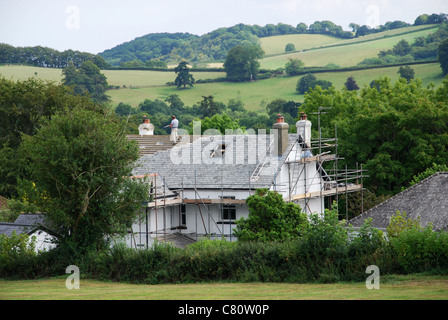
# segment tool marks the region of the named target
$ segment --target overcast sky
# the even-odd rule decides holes
[[[186,32],[201,35],[221,27],[229,27],[239,23],[263,26],[270,23],[275,24],[280,22],[296,26],[300,21],[309,25],[316,21],[329,20],[349,31],[348,25],[353,22],[362,25],[374,26],[397,20],[413,23],[417,16],[424,13],[448,13],[448,0],[218,0],[92,0],[0,0],[0,42],[18,46],[34,46],[39,45],[56,49],[62,51],[68,49],[97,53],[146,34],[160,32]]]

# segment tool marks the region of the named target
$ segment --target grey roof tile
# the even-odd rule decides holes
[[[366,219],[372,218],[372,226],[376,228],[387,228],[391,218],[397,211],[406,212],[408,218],[415,219],[420,217],[420,222],[423,227],[428,226],[431,222],[435,230],[448,230],[448,172],[439,172],[429,177],[417,184],[400,193],[360,215],[350,220],[349,223],[356,227],[360,227]]]
[[[276,163],[277,157],[272,158],[272,166],[264,169],[257,182],[251,182],[250,177],[259,163],[265,156],[273,137],[272,135],[261,136],[249,135],[204,136],[190,143],[177,146],[170,150],[159,152],[153,155],[143,155],[139,160],[133,172],[134,175],[141,175],[157,173],[161,175],[169,188],[175,189],[196,187],[201,188],[218,189],[222,188],[243,189],[269,187],[273,182],[275,173],[284,158],[292,147],[296,138],[296,134],[289,134],[289,145],[282,159]],[[209,157],[220,144],[226,144],[226,150],[223,155],[217,152],[213,157]],[[186,157],[181,159],[182,154]]]

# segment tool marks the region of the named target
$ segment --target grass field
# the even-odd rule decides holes
[[[193,88],[189,88],[185,90],[179,90],[175,87],[162,86],[134,89],[128,89],[111,90],[107,93],[110,97],[114,106],[121,102],[127,103],[135,107],[140,103],[146,99],[158,99],[163,100],[171,94],[177,94],[186,105],[190,106],[201,101],[203,96],[213,95],[216,101],[227,103],[230,99],[239,98],[243,101],[247,110],[255,111],[264,109],[263,106],[273,100],[279,98],[301,102],[303,102],[304,96],[295,93],[296,84],[300,76],[296,77],[278,77],[254,82],[236,83],[225,82],[202,84],[196,84]],[[353,75],[359,86],[369,85],[371,81],[388,75],[394,82],[399,77],[398,72],[399,67],[391,67],[389,68],[384,68],[345,72],[332,72],[316,74],[316,78],[331,81],[337,89],[341,89],[348,77]],[[415,78],[421,78],[425,86],[432,82],[436,85],[441,85],[443,78],[441,69],[439,63],[430,63],[432,64],[415,65],[411,67],[415,70]]]
[[[366,58],[372,58],[377,56],[380,51],[391,49],[400,41],[403,39],[412,44],[416,38],[425,36],[436,31],[437,27],[435,28],[422,30],[417,32],[411,32],[394,36],[393,33],[387,36],[377,34],[376,38],[372,37],[372,41],[364,42],[368,39],[362,38],[356,41],[350,40],[340,41],[333,44],[348,44],[341,46],[320,48],[313,50],[267,57],[260,61],[261,67],[268,69],[275,69],[284,67],[289,58],[301,59],[307,67],[316,66],[325,66],[331,63],[337,64],[342,67],[347,67],[356,65]]]
[[[448,277],[419,275],[409,275],[407,276],[384,276],[380,278],[380,289],[367,290],[365,283],[308,284],[249,283],[223,283],[201,284],[143,285],[105,282],[94,280],[80,279],[80,290],[68,290],[65,285],[66,276],[41,280],[8,281],[0,279],[0,300],[128,300],[230,300],[448,300]]]
[[[104,70],[103,72],[107,78],[109,85],[121,88],[109,90],[107,94],[111,97],[111,104],[113,108],[120,102],[126,103],[136,107],[146,99],[156,99],[165,100],[170,94],[177,94],[188,107],[201,102],[204,96],[214,95],[216,101],[227,103],[231,99],[239,98],[243,101],[247,110],[255,111],[264,110],[265,105],[271,101],[279,98],[303,102],[304,96],[295,93],[296,84],[299,77],[279,77],[253,82],[237,83],[219,82],[213,83],[197,84],[192,88],[181,90],[166,85],[167,82],[173,82],[175,78],[174,72],[129,70]],[[376,56],[379,51],[391,48],[403,38],[411,44],[416,38],[436,31],[439,26],[419,26],[392,30],[355,39],[343,40],[334,37],[323,35],[289,35],[261,38],[261,44],[267,54],[278,54],[261,60],[262,68],[274,69],[283,67],[290,57],[299,58],[308,66],[325,66],[330,63],[334,63],[342,67],[347,66],[354,66],[365,58]],[[348,72],[332,72],[317,74],[317,78],[331,81],[337,89],[341,89],[348,77],[353,75],[360,87],[367,85],[373,80],[386,76],[394,80],[398,79],[398,67],[382,68]],[[62,79],[61,69],[52,69],[23,66],[0,66],[0,75],[8,79],[23,80],[33,77],[58,82]],[[438,63],[411,66],[416,72],[415,77],[421,79],[426,86],[432,81],[435,85],[440,85],[443,79],[441,69]],[[224,72],[192,72],[196,80],[214,79],[226,76]],[[290,42],[295,43],[297,50],[316,48],[315,50],[285,54],[281,54],[284,50],[285,45]],[[324,47],[330,45],[340,45],[342,46]]]

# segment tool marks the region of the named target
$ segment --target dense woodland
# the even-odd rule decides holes
[[[401,21],[388,22],[376,28],[351,24],[352,31],[344,31],[342,27],[337,25],[330,21],[317,21],[308,26],[304,23],[300,23],[296,26],[280,23],[276,25],[270,24],[264,26],[239,24],[228,28],[220,28],[202,36],[197,36],[186,33],[171,34],[167,33],[149,34],[119,45],[98,54],[113,66],[118,66],[122,63],[134,61],[137,65],[144,66],[148,61],[155,60],[177,62],[183,58],[191,63],[224,60],[229,50],[238,45],[257,44],[260,38],[279,35],[294,34],[323,34],[345,39],[359,37],[369,34],[406,27],[411,25]],[[420,16],[415,20],[414,25],[433,24],[439,24],[447,21],[446,14],[435,14],[429,15],[425,14]]]

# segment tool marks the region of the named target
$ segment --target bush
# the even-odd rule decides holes
[[[432,230],[432,227],[427,227],[422,230],[414,228],[403,231],[399,236],[391,238],[391,245],[395,252],[397,259],[399,265],[405,273],[424,272],[434,270],[444,270],[445,273],[448,272],[448,232],[436,232]]]
[[[33,260],[36,256],[35,247],[35,237],[31,238],[26,234],[17,235],[16,231],[13,231],[10,237],[3,234],[0,235],[0,278],[9,275],[12,277],[20,277],[29,272],[28,268],[32,268]]]

